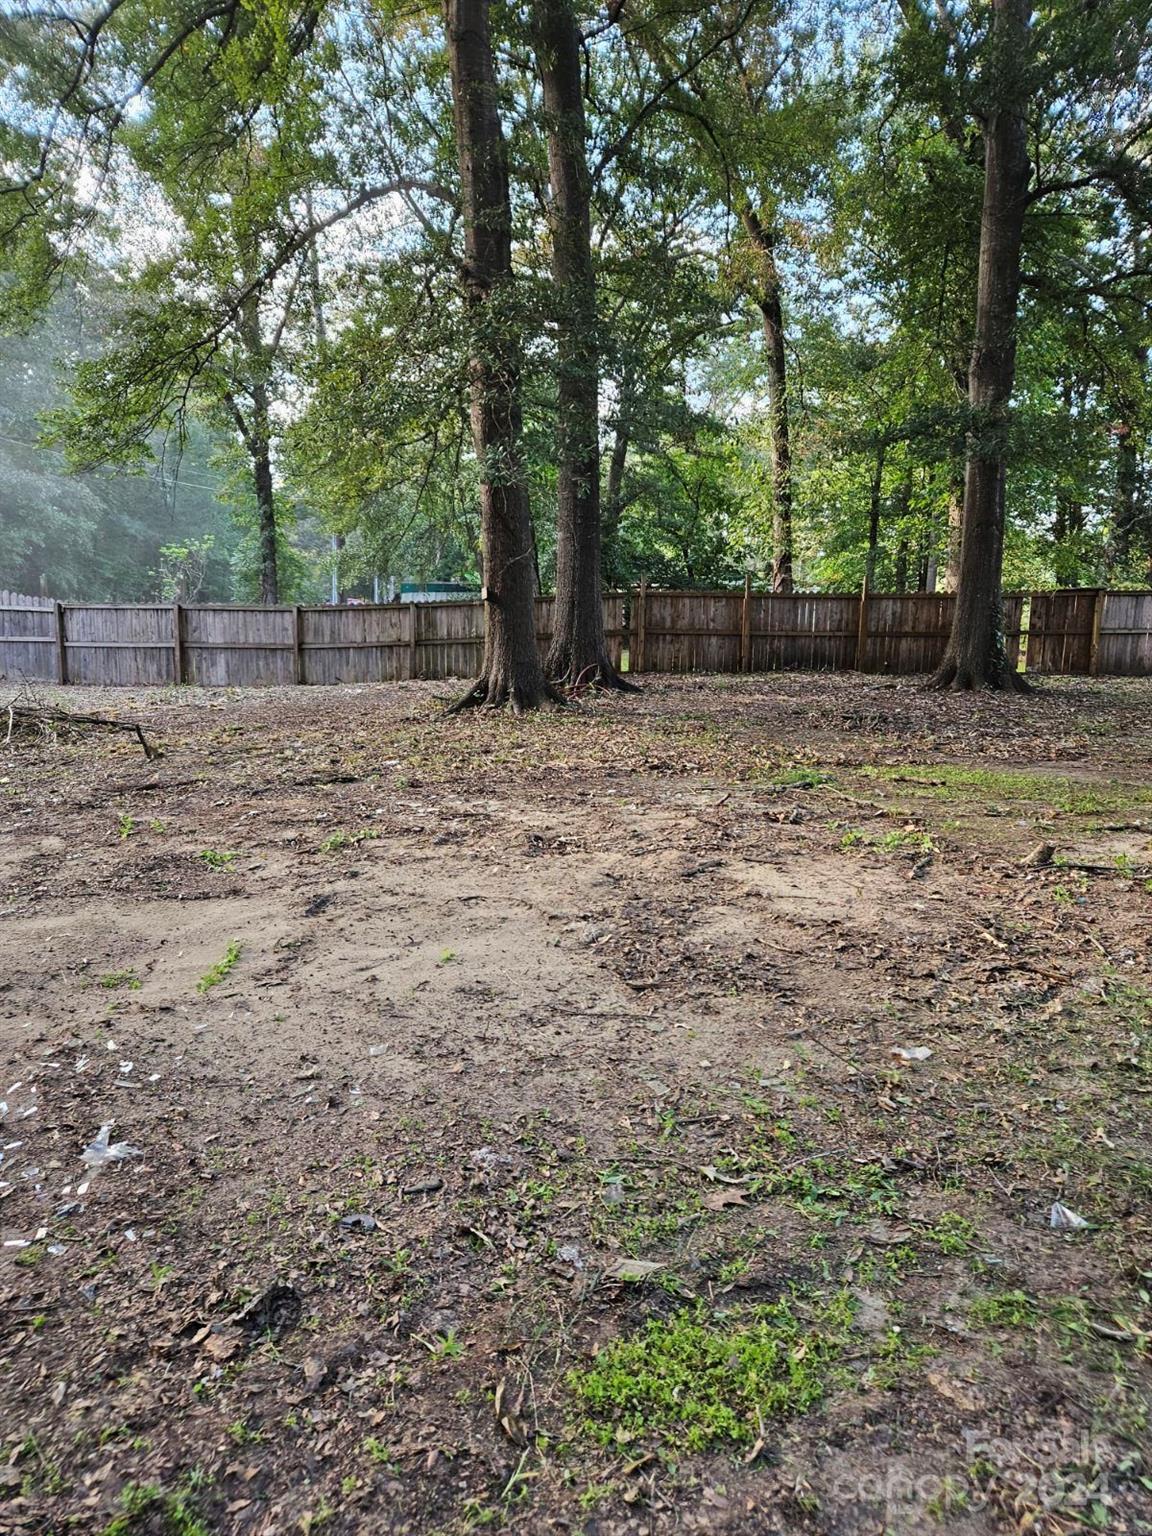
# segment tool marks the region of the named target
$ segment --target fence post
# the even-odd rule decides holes
[[[866,572],[862,585],[859,607],[855,661],[855,670],[863,672],[867,654],[868,638],[868,619],[869,585]]]
[[[740,665],[743,672],[750,672],[752,663],[751,644],[751,614],[750,610],[751,582],[750,573],[745,573],[741,617],[740,646]]]
[[[185,680],[185,668],[184,659],[182,605],[177,600],[172,607],[174,680],[177,685],[183,684]]]
[[[55,634],[58,680],[62,684],[67,684],[68,680],[67,658],[66,653],[65,608],[63,602],[55,601],[54,606]]]
[[[1094,677],[1098,675],[1099,667],[1099,649],[1104,605],[1106,597],[1105,589],[1097,589],[1094,594],[1089,659],[1089,675]]]
[[[303,684],[305,679],[304,666],[301,605],[295,604],[292,611],[292,638],[294,657],[294,680],[297,685]]]
[[[418,605],[414,602],[408,605],[409,611],[409,680],[415,679],[418,674]]]
[[[643,672],[645,665],[646,621],[646,605],[647,583],[642,579],[640,583],[637,596],[635,629],[636,653],[634,663],[630,663],[630,671]]]

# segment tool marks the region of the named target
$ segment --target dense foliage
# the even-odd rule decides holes
[[[371,592],[373,580],[483,578],[477,490],[486,473],[469,430],[469,380],[479,344],[460,278],[465,235],[444,27],[438,8],[385,0],[270,0],[262,5],[126,0],[72,18],[22,2],[6,5],[0,35],[0,224],[7,322],[0,444],[0,583],[84,596],[318,594],[336,560],[340,591]],[[781,0],[613,4],[575,8],[583,43],[605,581],[710,585],[754,578],[830,588],[918,588],[954,580],[966,454],[992,427],[968,403],[987,127],[997,106],[990,1],[817,8]],[[1150,86],[1147,3],[1056,1],[1033,13],[1023,90],[1030,159],[1012,405],[997,448],[1006,462],[1005,584],[1147,583],[1152,560],[1149,208]],[[554,275],[553,163],[531,7],[490,6],[511,188],[513,282],[484,313],[491,348],[514,336],[536,566],[545,590],[555,573],[559,352],[566,320]]]

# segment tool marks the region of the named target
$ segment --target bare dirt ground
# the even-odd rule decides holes
[[[126,735],[11,741],[0,753],[0,1098],[0,1530],[156,1536],[299,1532],[868,1533],[1152,1531],[1148,1414],[1152,1395],[1152,1037],[1147,950],[1152,864],[1152,689],[1142,683],[1049,683],[1032,699],[941,698],[889,680],[796,675],[650,682],[642,695],[530,720],[439,717],[447,685],[277,691],[66,691],[63,703],[141,718],[165,755],[149,763]],[[1088,1225],[1053,1229],[1055,1202]]]

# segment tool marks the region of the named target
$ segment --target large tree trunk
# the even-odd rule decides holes
[[[603,614],[598,402],[599,372],[595,278],[592,258],[590,213],[591,179],[587,160],[580,35],[570,0],[543,0],[532,9],[534,47],[542,84],[551,189],[550,218],[558,342],[558,392],[556,588],[553,634],[546,664],[547,677],[573,685],[597,683],[618,688],[634,688],[619,677],[607,654]]]
[[[996,93],[985,130],[985,168],[974,348],[969,375],[969,403],[974,417],[968,442],[960,574],[949,643],[931,684],[940,688],[1022,688],[1026,686],[1005,649],[1001,587],[1004,531],[1007,415],[1014,382],[1021,255],[1030,173],[1026,132],[1024,80],[1030,45],[1031,0],[994,0],[989,73]]]
[[[450,67],[465,239],[463,288],[471,329],[469,370],[471,429],[481,477],[481,523],[485,581],[485,649],[481,676],[456,707],[510,705],[518,713],[559,697],[547,684],[536,643],[532,528],[522,460],[519,349],[506,301],[512,278],[512,227],[506,147],[500,121],[487,0],[444,0],[444,20]]]
[[[755,302],[761,314],[768,368],[769,424],[773,472],[773,563],[772,588],[777,593],[790,593],[793,589],[793,490],[787,370],[781,284],[775,253],[775,237],[772,230],[765,227],[754,210],[746,206],[740,216],[759,260],[759,284]]]

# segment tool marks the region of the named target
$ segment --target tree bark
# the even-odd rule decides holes
[[[773,557],[772,590],[781,594],[793,591],[793,492],[787,368],[781,285],[775,253],[775,235],[749,206],[741,212],[742,222],[759,259],[759,288],[755,300],[761,313],[768,368],[769,426],[773,473]]]
[[[877,446],[870,486],[868,538],[865,566],[865,580],[867,591],[873,591],[875,583],[875,570],[877,557],[882,504],[883,477],[886,457],[886,444],[882,442]]]
[[[256,503],[261,603],[275,606],[280,600],[278,564],[276,503],[271,461],[271,427],[269,377],[270,360],[261,330],[258,298],[255,294],[245,303],[240,317],[239,328],[250,376],[247,382],[252,411],[246,421],[234,402],[233,406],[251,462]]]
[[[950,445],[947,460],[947,543],[940,591],[955,592],[959,583],[965,485],[965,450],[961,443]],[[956,392],[957,404],[968,399],[970,387],[969,370],[971,359],[971,348],[967,358],[953,357],[948,369]]]
[[[973,358],[969,372],[969,399],[972,421],[968,440],[960,570],[951,632],[945,655],[931,682],[936,688],[1026,688],[1005,647],[1001,585],[1004,536],[1007,416],[1014,383],[1021,256],[1030,172],[1027,144],[1025,79],[1030,45],[1031,0],[994,0],[989,69],[994,97],[986,121],[984,186]]]
[[[942,591],[955,592],[959,584],[965,490],[965,473],[962,464],[957,473],[949,475],[947,505],[947,546],[945,570]]]
[[[1138,402],[1127,395],[1117,401],[1116,455],[1113,527],[1110,542],[1110,565],[1123,567],[1131,561],[1136,546],[1142,539],[1148,543],[1146,553],[1152,556],[1152,530],[1148,526],[1147,514],[1141,504],[1141,452],[1140,435],[1135,423],[1138,412]],[[1133,354],[1139,375],[1143,378],[1147,371],[1148,349],[1140,346]]]
[[[275,605],[280,601],[279,588],[276,512],[267,423],[267,403],[256,400],[254,408],[254,426],[252,448],[253,476],[257,503],[260,570],[261,603]]]
[[[899,482],[895,497],[894,518],[900,530],[894,558],[893,584],[895,591],[902,592],[908,591],[910,568],[910,543],[907,531],[907,520],[910,512],[913,489],[911,471],[906,470]]]
[[[471,430],[480,472],[481,529],[485,578],[485,650],[481,676],[455,708],[510,705],[517,714],[561,697],[546,683],[535,634],[533,541],[521,447],[520,358],[514,322],[504,301],[512,283],[512,226],[506,146],[499,117],[488,0],[444,0],[444,21],[450,68],[465,242],[462,286],[471,330],[469,369]]]
[[[625,505],[624,490],[624,476],[631,439],[634,383],[630,370],[626,370],[621,380],[606,482],[603,516],[603,563],[606,580],[611,585],[624,585],[624,576],[620,552],[620,524]]]
[[[591,241],[591,178],[587,159],[580,34],[570,0],[542,0],[532,8],[534,50],[541,79],[547,139],[551,198],[549,208],[558,344],[556,591],[552,639],[545,667],[548,678],[571,685],[594,684],[633,690],[616,672],[607,654],[603,612],[599,434],[599,370],[596,293]]]

